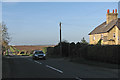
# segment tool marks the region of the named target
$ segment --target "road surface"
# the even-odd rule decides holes
[[[2,79],[2,54],[1,54],[0,55],[0,79]],[[0,50],[0,54],[1,52]]]
[[[118,77],[118,69],[111,69],[98,67],[86,65],[85,64],[81,64],[70,62],[69,61],[62,58],[48,58],[45,60],[32,60],[32,57],[24,56],[14,56],[10,57],[8,56],[4,56],[2,62],[3,60],[2,71],[2,77],[3,79],[8,78],[53,78],[55,79],[62,78],[66,79],[69,78],[68,80],[72,79],[75,80],[85,80],[83,79],[87,80],[84,78],[96,78],[94,79],[100,78],[98,79],[103,78],[108,78],[108,80],[113,79],[119,78]]]

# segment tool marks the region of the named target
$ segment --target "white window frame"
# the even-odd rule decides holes
[[[103,34],[101,34],[101,39],[103,39]]]
[[[95,40],[95,35],[93,35],[93,40]]]

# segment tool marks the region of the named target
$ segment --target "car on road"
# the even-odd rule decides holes
[[[46,56],[44,52],[40,50],[36,50],[32,52],[34,53],[33,54],[32,58],[35,59],[42,59],[46,60]]]

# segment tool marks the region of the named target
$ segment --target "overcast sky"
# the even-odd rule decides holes
[[[116,2],[4,2],[2,5],[2,14],[3,20],[6,24],[8,28],[8,31],[10,35],[10,37],[12,37],[10,44],[13,45],[54,45],[58,43],[59,41],[59,23],[61,20],[62,24],[62,40],[66,40],[69,42],[76,42],[74,43],[81,41],[81,40],[84,36],[85,38],[89,43],[89,36],[88,34],[97,26],[103,22],[106,21],[106,17],[107,9],[110,9],[111,13],[113,9],[118,9],[118,3]]]

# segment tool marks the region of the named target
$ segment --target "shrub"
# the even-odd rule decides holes
[[[49,56],[53,55],[54,51],[54,47],[48,47],[47,50],[47,54],[48,56],[51,55]]]
[[[47,47],[43,47],[45,48],[42,48],[42,50],[45,54],[47,51]]]

